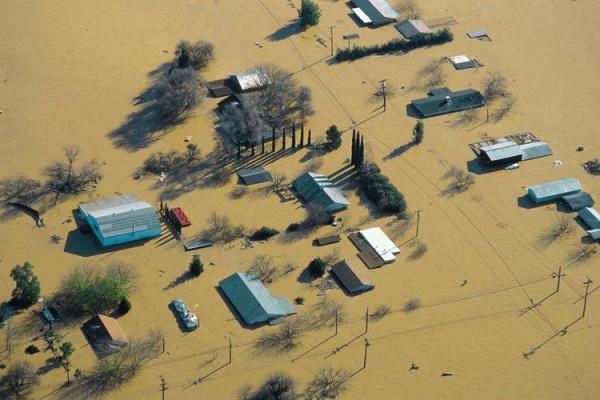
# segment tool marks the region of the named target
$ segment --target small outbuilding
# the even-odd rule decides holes
[[[584,208],[589,207],[593,207],[594,201],[592,197],[589,193],[583,192],[579,192],[574,194],[563,196],[561,199],[568,207],[571,211],[578,211]]]
[[[355,294],[371,290],[376,286],[373,283],[366,272],[360,267],[352,263],[348,263],[345,259],[337,263],[331,268],[331,272],[345,289],[349,294]]]
[[[489,165],[493,165],[518,162],[522,160],[523,153],[520,147],[517,143],[510,141],[504,142],[482,147],[479,148],[480,153],[479,158],[485,163]]]
[[[600,229],[593,229],[587,231],[588,235],[594,240],[600,240]]]
[[[575,178],[567,178],[559,180],[544,183],[530,186],[527,188],[528,196],[536,203],[541,203],[556,200],[564,196],[572,194],[579,193],[582,189],[580,182]]]
[[[244,322],[248,325],[254,325],[267,322],[266,323],[273,325],[283,322],[283,317],[297,313],[294,308],[287,298],[273,296],[263,284],[255,275],[237,272],[219,282],[219,288],[235,309]]]
[[[260,70],[252,70],[239,73],[230,76],[229,80],[236,91],[243,93],[249,92],[261,89],[271,84],[269,78],[264,71]]]
[[[580,219],[584,222],[586,226],[593,230],[594,229],[600,229],[600,213],[592,207],[586,207],[578,211],[578,215]]]
[[[338,235],[329,235],[331,236],[326,236],[315,239],[314,242],[317,246],[323,246],[332,244],[337,243],[341,241],[341,237]]]
[[[89,226],[103,246],[110,246],[160,236],[161,232],[161,225],[157,214],[153,206],[146,202],[141,201],[132,195],[119,195],[113,197],[79,205],[79,215]]]
[[[444,88],[434,89],[428,93],[428,97],[411,101],[411,106],[422,118],[427,118],[460,111],[481,107],[486,104],[482,95],[479,91],[472,89],[467,89],[454,92],[445,87]]]
[[[237,171],[240,183],[242,183],[246,185],[250,185],[272,181],[272,176],[264,167],[260,166],[259,167],[247,168],[241,169]]]
[[[110,354],[128,345],[128,340],[125,334],[121,328],[117,320],[111,317],[99,314],[84,323],[82,328],[95,350],[100,354]]]
[[[292,186],[305,202],[315,204],[331,214],[345,209],[349,206],[349,202],[341,189],[336,186],[333,182],[329,180],[326,176],[312,172],[307,172],[292,182]]]
[[[401,35],[410,40],[412,38],[420,34],[424,34],[432,32],[430,28],[420,19],[408,19],[399,23],[395,24],[395,27]]]
[[[363,23],[376,26],[383,25],[393,22],[400,17],[399,13],[385,0],[352,0],[352,2],[356,7],[351,9],[354,13]]]
[[[395,255],[401,252],[400,250],[384,232],[381,228],[375,227],[359,231],[359,235],[378,255],[386,264],[395,261]]]

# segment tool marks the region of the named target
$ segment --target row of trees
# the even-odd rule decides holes
[[[366,196],[378,206],[381,211],[401,215],[406,211],[407,205],[403,195],[398,190],[390,181],[388,177],[382,174],[378,166],[372,162],[365,162],[359,171],[359,182]]]
[[[419,34],[409,40],[397,39],[393,39],[383,44],[368,46],[357,46],[350,48],[338,49],[334,57],[335,61],[339,62],[356,60],[374,54],[384,54],[401,51],[405,53],[418,48],[444,44],[453,40],[453,35],[447,28],[433,33],[429,33]]]
[[[354,167],[359,168],[363,165],[365,160],[365,156],[364,137],[360,135],[360,132],[353,130],[352,142],[351,159],[351,163]]]

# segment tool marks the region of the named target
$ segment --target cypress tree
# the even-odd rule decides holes
[[[292,148],[295,148],[296,146],[296,130],[295,123],[293,123],[292,128]]]
[[[363,165],[364,161],[364,136],[361,136],[361,140],[359,150],[358,162],[358,166],[361,167]]]
[[[282,133],[282,149],[286,149],[286,139],[285,128],[283,128]]]
[[[275,152],[275,128],[273,125],[272,130],[272,152]]]
[[[310,145],[311,145],[311,129],[309,129],[308,134],[307,144]]]
[[[304,126],[302,122],[301,127],[300,143],[300,147],[304,147]]]
[[[251,156],[254,156],[255,154],[255,145],[254,140],[251,144]]]
[[[263,135],[262,140],[262,147],[261,154],[264,154],[265,152],[265,138]]]
[[[356,160],[355,156],[356,154],[355,150],[356,140],[356,134],[355,129],[353,129],[352,134],[352,139],[351,158],[351,164],[355,166],[356,164]]]
[[[237,159],[240,159],[241,155],[241,146],[238,141],[237,146]]]

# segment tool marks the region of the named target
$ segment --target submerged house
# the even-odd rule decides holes
[[[79,215],[89,226],[103,246],[110,246],[160,236],[161,232],[161,225],[157,214],[153,206],[146,202],[141,201],[132,195],[119,195],[113,197],[79,205]]]
[[[297,313],[292,305],[286,298],[273,296],[263,284],[257,276],[238,272],[226,278],[219,282],[219,288],[247,325],[253,325],[266,322],[272,325],[282,322],[284,317]]]
[[[400,250],[384,232],[381,228],[377,227],[366,229],[358,232],[359,235],[382,260],[386,264],[393,262],[396,259],[395,255],[401,252]]]
[[[110,354],[128,345],[128,340],[116,319],[103,315],[99,314],[84,323],[82,328],[87,337],[98,354]]]
[[[579,210],[578,215],[580,219],[584,222],[586,226],[593,230],[600,229],[600,213],[592,207],[587,207]]]
[[[331,269],[331,272],[345,289],[348,293],[353,294],[361,293],[367,291],[372,290],[375,286],[365,271],[361,268],[353,263],[348,263],[345,259],[333,265]]]
[[[522,132],[500,137],[489,138],[480,142],[471,144],[469,146],[479,160],[488,165],[497,165],[529,160],[552,155],[552,150],[548,144],[539,140],[536,136],[529,132]]]
[[[358,17],[361,22],[367,25],[371,25],[378,26],[387,24],[393,22],[400,17],[399,13],[385,0],[352,0],[352,2],[355,6],[352,10],[354,14]]]
[[[541,203],[556,200],[567,195],[578,193],[582,190],[582,186],[578,180],[574,178],[567,178],[559,180],[544,183],[530,186],[527,189],[529,197],[536,203]]]
[[[578,192],[578,193],[567,195],[562,197],[561,199],[568,207],[572,211],[578,211],[584,208],[589,207],[593,207],[594,201],[592,197],[589,193],[583,192]]]
[[[428,93],[428,97],[411,101],[411,106],[422,118],[427,118],[460,111],[481,107],[485,104],[485,100],[479,91],[472,89],[467,89],[454,92],[445,87],[444,88],[434,89]]]
[[[339,188],[331,181],[327,177],[323,175],[311,172],[307,172],[292,182],[292,186],[302,198],[306,202],[318,205],[326,211],[330,213],[334,213],[346,209],[349,203],[346,197],[340,188]]]
[[[407,39],[411,40],[410,39],[420,34],[432,33],[431,29],[420,19],[408,19],[399,23],[394,26],[399,33]]]

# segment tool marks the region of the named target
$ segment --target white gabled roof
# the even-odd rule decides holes
[[[360,235],[379,256],[387,263],[394,261],[396,257],[393,255],[400,253],[400,250],[384,232],[381,228],[375,227],[359,231]]]

